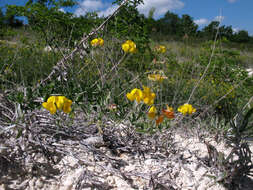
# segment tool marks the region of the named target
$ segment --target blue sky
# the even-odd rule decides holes
[[[140,5],[138,8],[141,13],[147,15],[150,9],[150,8],[154,7],[156,9],[155,14],[155,18],[160,18],[169,10],[181,16],[183,14],[187,14],[193,17],[194,20],[199,26],[201,28],[207,25],[214,20],[221,20],[222,25],[231,26],[235,31],[242,30],[247,30],[251,36],[253,33],[253,0],[144,0],[144,5]],[[74,13],[78,16],[86,13],[90,11],[99,11],[99,15],[107,15],[111,13],[115,10],[116,6],[111,4],[114,0],[78,0],[79,6],[74,8],[62,11],[70,11]],[[28,0],[0,0],[0,6],[4,6],[7,4],[24,5]]]

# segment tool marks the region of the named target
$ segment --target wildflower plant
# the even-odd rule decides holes
[[[131,91],[131,92],[126,94],[127,98],[131,101],[133,101],[136,100],[139,104],[143,99],[143,94],[142,90],[135,88]]]
[[[126,94],[126,97],[131,101],[132,101],[136,100],[138,104],[139,103],[142,101],[146,104],[149,105],[149,106],[154,104],[154,100],[156,96],[155,93],[152,92],[149,87],[143,86],[143,90],[142,90],[135,88],[129,93]]]
[[[180,112],[184,115],[188,115],[186,114],[190,115],[196,112],[196,110],[191,104],[185,103],[185,104],[179,107],[178,110]]]
[[[102,47],[104,44],[104,40],[101,38],[96,38],[91,41],[91,46],[94,47],[98,47],[98,46]]]
[[[175,116],[173,108],[166,105],[166,109],[162,109],[160,115],[158,114],[159,112],[154,104],[155,99],[156,95],[154,92],[152,92],[150,88],[146,86],[143,86],[143,90],[135,88],[129,93],[126,94],[127,99],[131,101],[136,101],[138,105],[139,104],[143,101],[144,105],[150,106],[147,112],[147,115],[150,120],[155,120],[155,122],[157,126],[163,122],[164,118],[171,119],[175,118]]]
[[[150,106],[154,104],[154,100],[156,96],[156,94],[151,91],[149,87],[143,86],[143,102],[148,105]]]
[[[64,96],[50,96],[47,100],[47,101],[42,103],[42,106],[50,112],[50,114],[55,114],[57,110],[61,111],[61,110],[65,113],[70,113],[71,111],[71,107],[72,101],[67,98]]]
[[[133,41],[129,40],[128,40],[122,44],[122,50],[126,53],[135,53],[137,50],[136,45]]]
[[[155,74],[150,74],[148,75],[148,79],[151,81],[159,82],[163,82],[164,79],[167,79],[167,77],[162,74],[158,74],[154,73]]]
[[[156,94],[153,92],[152,92],[150,88],[146,86],[143,86],[143,90],[136,88],[134,88],[131,92],[126,94],[127,99],[131,101],[136,101],[135,108],[132,113],[132,116],[130,117],[135,118],[130,120],[132,120],[132,124],[134,124],[135,121],[136,123],[136,118],[140,118],[143,114],[140,113],[143,113],[143,107],[146,107],[143,105],[150,106],[147,112],[147,114],[148,118],[152,120],[156,117],[157,113],[156,107],[153,105],[155,100]]]
[[[166,47],[164,45],[160,45],[155,47],[156,52],[161,53],[165,53],[166,51]]]
[[[173,108],[168,106],[169,105],[166,105],[166,109],[162,109],[161,113],[156,120],[156,125],[158,125],[162,123],[163,122],[164,118],[173,119],[175,118],[175,116]]]

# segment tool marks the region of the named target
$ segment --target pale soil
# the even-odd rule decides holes
[[[147,153],[143,156],[136,154],[122,153],[117,156],[113,155],[107,147],[102,146],[97,149],[111,159],[102,159],[98,157],[94,153],[87,151],[82,151],[83,148],[79,142],[67,142],[77,149],[76,155],[68,155],[61,158],[56,165],[49,165],[46,160],[39,157],[37,159],[37,166],[42,170],[31,169],[27,174],[22,174],[22,169],[14,166],[10,167],[11,172],[0,179],[0,190],[7,190],[20,189],[29,190],[58,190],[91,189],[91,187],[97,187],[93,189],[132,190],[137,189],[141,190],[148,189],[154,189],[183,190],[226,190],[223,186],[215,182],[214,178],[210,177],[215,175],[211,168],[205,165],[204,160],[208,157],[207,146],[199,140],[197,131],[191,131],[183,132],[179,130],[173,136],[174,142],[169,155],[166,156],[158,151],[151,153]],[[223,142],[218,144],[205,134],[205,140],[216,147],[218,151],[223,152],[226,156],[230,150]],[[253,190],[253,180],[245,179],[243,190]],[[87,165],[86,162],[93,163]],[[118,166],[113,165],[118,162]],[[2,164],[5,161],[1,160]]]

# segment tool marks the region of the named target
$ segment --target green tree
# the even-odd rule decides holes
[[[149,31],[151,31],[156,32],[157,28],[156,27],[156,22],[153,17],[154,17],[155,9],[153,6],[149,11],[148,16],[146,19],[146,24]]]
[[[223,27],[222,25],[219,29],[219,34],[221,37],[225,37],[229,40],[232,40],[233,35],[233,31],[232,26],[227,26],[227,27],[223,25]]]
[[[58,10],[62,7],[67,7],[72,6],[76,3],[72,0],[57,0],[59,1],[53,0],[28,0],[28,2],[23,6],[10,5],[7,8],[11,14],[10,15],[22,16],[26,17],[30,26],[39,33],[40,33],[45,40],[49,43],[57,43],[61,42],[61,45],[65,44],[71,32],[73,26],[71,20],[73,15],[70,13],[64,13]]]
[[[7,26],[14,27],[19,27],[23,26],[23,21],[17,19],[16,17],[17,15],[15,11],[14,11],[9,7],[7,7],[6,13],[4,17],[4,21]]]
[[[150,32],[148,29],[148,25],[144,16],[138,12],[137,7],[137,6],[144,1],[141,0],[132,0],[134,1],[130,1],[119,10],[120,11],[109,23],[109,27],[108,27],[112,35],[115,36],[120,39],[120,38],[124,37],[124,39],[130,39],[137,43],[138,49],[138,50],[142,51],[148,46],[149,40],[149,36]],[[113,3],[120,3],[123,1],[119,0],[118,0]]]
[[[46,20],[50,20],[50,21],[54,20],[54,19],[59,21],[59,18],[55,18],[61,7],[72,7],[77,3],[73,0],[57,0],[59,1],[53,0],[28,0],[28,1],[24,7],[21,6],[16,8],[19,8],[19,11],[22,16],[26,16],[30,25],[37,24],[45,21]]]
[[[0,27],[3,27],[4,25],[4,15],[1,7],[0,12]]]
[[[163,18],[159,19],[157,22],[158,26],[159,26],[158,30],[163,34],[168,35],[180,35],[180,19],[177,14],[172,13],[169,11],[167,11]]]
[[[190,15],[185,14],[183,16],[182,14],[181,23],[181,29],[180,31],[182,32],[181,36],[187,35],[190,36],[195,36],[197,33],[198,25],[195,24],[192,18],[193,17],[188,16]]]
[[[212,21],[210,24],[202,29],[201,36],[205,38],[213,40],[214,39],[218,29],[219,28],[219,24],[221,24],[217,21]]]
[[[248,43],[250,41],[250,37],[247,31],[243,30],[242,30],[238,31],[238,32],[234,34],[233,39],[233,41],[240,43]]]
[[[96,12],[89,12],[84,15],[82,15],[78,17],[72,17],[71,20],[73,27],[72,33],[72,37],[73,41],[79,40],[81,36],[85,33],[89,33],[90,31],[101,23],[102,23],[103,19],[104,18],[99,18]]]

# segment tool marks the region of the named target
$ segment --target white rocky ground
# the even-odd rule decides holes
[[[68,155],[62,158],[56,165],[44,169],[50,171],[51,176],[46,175],[32,174],[32,172],[21,180],[17,177],[7,183],[3,184],[4,180],[8,180],[9,176],[4,176],[0,181],[3,185],[0,185],[1,190],[17,189],[32,190],[71,190],[78,189],[91,190],[91,187],[98,187],[94,189],[132,190],[136,189],[143,190],[155,189],[182,190],[222,190],[226,188],[215,182],[214,178],[210,177],[215,174],[202,162],[208,155],[207,148],[205,144],[200,141],[196,132],[189,133],[179,132],[174,135],[174,144],[169,155],[159,154],[159,151],[152,153],[148,153],[142,156],[136,154],[122,153],[117,156],[111,154],[108,148],[101,144],[97,150],[101,152],[94,154],[88,151],[81,151],[83,146],[72,141],[72,147],[77,150],[76,155]],[[230,150],[224,143],[217,144],[212,138],[205,138],[208,142],[216,147],[218,151],[222,152],[227,155]],[[253,190],[252,181],[248,181],[245,185],[243,189],[248,190]],[[104,153],[110,159],[99,159],[96,154]],[[40,162],[42,167],[47,167],[45,160],[38,158],[38,162]],[[100,137],[96,137],[98,141],[103,141]],[[115,166],[116,162],[120,165]],[[68,147],[71,153],[71,147]],[[94,184],[94,180],[98,185]],[[93,163],[87,165],[86,163]]]

